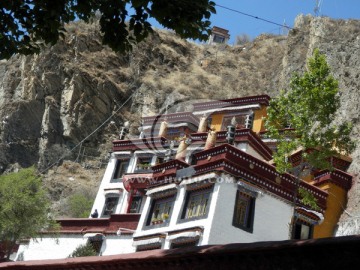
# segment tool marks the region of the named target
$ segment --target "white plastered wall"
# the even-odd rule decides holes
[[[26,260],[24,261],[33,260],[58,259],[66,258],[79,246],[87,243],[88,238],[80,234],[73,234],[71,235],[61,235],[60,237],[56,238],[46,236],[41,239],[39,238],[30,240],[29,244],[21,244],[17,254],[17,260]],[[132,245],[132,235],[126,234],[121,235],[105,235],[100,252],[102,256],[107,255],[123,254],[135,252],[135,249]]]
[[[237,148],[243,151],[260,160],[264,160],[264,158],[251,146],[247,143],[239,143],[236,145],[236,149]]]
[[[203,227],[203,232],[199,240],[199,245],[205,245],[209,243],[210,231],[213,229],[211,228],[215,214],[215,210],[218,198],[219,188],[219,184],[215,182],[212,194],[207,217],[201,219],[184,222],[180,220],[180,216],[182,212],[184,206],[184,202],[186,198],[186,186],[179,186],[178,189],[170,220],[168,226],[156,227],[150,228],[152,227],[145,226],[147,219],[149,215],[151,204],[151,200],[150,196],[147,197],[141,217],[135,234],[133,235],[136,237],[144,236],[161,233],[166,237],[168,232],[190,228],[197,227]],[[168,249],[170,246],[170,241],[166,238],[162,249]]]
[[[17,256],[17,261],[21,258],[26,261],[31,260],[57,259],[67,258],[78,246],[86,243],[88,238],[85,238],[81,235],[63,235],[57,239],[51,236],[44,236],[41,238],[31,239],[28,244],[21,244],[18,251]]]
[[[96,196],[91,212],[92,214],[96,208],[99,214],[99,217],[101,217],[105,202],[105,190],[109,189],[120,190],[121,188],[121,192],[119,198],[118,204],[115,211],[116,214],[124,213],[124,209],[127,209],[125,204],[127,204],[127,192],[124,188],[122,183],[111,183],[115,169],[117,160],[114,153],[112,153],[107,166]]]
[[[292,206],[278,197],[272,196],[265,192],[260,193],[255,201],[255,210],[253,232],[251,233],[243,230],[232,225],[236,197],[237,185],[236,183],[224,183],[220,186],[216,209],[214,213],[213,222],[208,244],[246,243],[251,242],[262,241],[285,240],[289,238],[289,225],[293,212]]]
[[[120,254],[131,253],[135,252],[135,248],[132,245],[133,240],[132,239],[132,235],[127,234],[119,236],[115,235],[106,235],[102,247],[102,256]]]

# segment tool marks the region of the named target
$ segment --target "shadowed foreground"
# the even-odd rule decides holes
[[[177,269],[186,269],[190,268],[194,269],[252,269],[322,269],[340,267],[343,269],[351,269],[360,263],[360,256],[358,256],[358,250],[360,250],[360,236],[348,236],[342,237],[300,241],[295,240],[272,242],[264,242],[244,244],[235,244],[194,247],[170,250],[155,250],[128,254],[98,257],[88,257],[68,259],[4,263],[0,264],[0,269],[14,269],[18,270],[27,269],[41,270],[42,269],[69,269],[73,270],[118,269]]]

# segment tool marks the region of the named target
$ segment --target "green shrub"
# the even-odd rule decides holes
[[[89,216],[92,206],[93,202],[93,198],[92,198],[81,193],[77,193],[72,195],[68,198],[68,206],[69,216],[79,218],[86,218]]]
[[[49,213],[50,203],[45,191],[42,186],[42,179],[36,172],[34,166],[26,169],[22,169],[17,172],[11,173],[4,175],[0,175],[0,243],[2,243],[2,250],[5,254],[5,258],[8,260],[18,240],[36,237],[41,230],[45,229],[53,232],[58,227],[55,221],[50,218]]]
[[[69,256],[69,258],[81,257],[90,256],[96,256],[98,255],[96,251],[95,251],[93,247],[90,243],[85,243],[87,244],[79,245]]]

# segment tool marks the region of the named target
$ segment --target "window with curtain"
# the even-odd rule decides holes
[[[183,211],[182,219],[184,219],[203,218],[207,216],[209,207],[209,203],[210,197],[212,193],[212,186],[205,189],[189,191],[188,192],[186,196],[186,200],[185,207]]]

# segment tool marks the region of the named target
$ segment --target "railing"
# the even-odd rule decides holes
[[[153,171],[151,168],[151,167],[147,168],[135,168],[134,173],[152,173]]]

